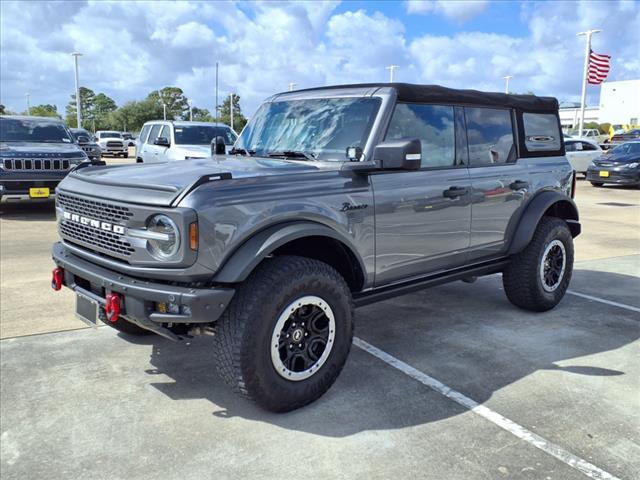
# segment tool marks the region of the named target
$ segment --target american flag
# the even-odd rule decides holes
[[[606,78],[610,69],[610,55],[596,54],[591,50],[589,55],[588,78],[588,84],[601,84]]]

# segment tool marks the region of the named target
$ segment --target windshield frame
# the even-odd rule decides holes
[[[76,143],[75,137],[63,123],[54,119],[48,120],[40,118],[20,118],[5,116],[0,117],[0,122],[10,121],[23,122],[28,122],[34,124],[39,124],[52,126],[56,126],[59,130],[65,134],[68,141],[65,141],[65,137],[63,136],[58,140],[37,140],[33,139],[11,140],[2,137],[2,131],[0,128],[0,142],[11,143],[45,143],[68,144],[72,144]]]
[[[371,89],[364,87],[331,88],[279,94],[266,100],[259,108],[238,137],[234,147],[240,150],[245,150],[254,153],[249,147],[242,144],[241,140],[255,120],[257,112],[266,104],[289,101],[307,100],[338,99],[348,98],[357,99],[378,99],[379,103],[373,113],[364,135],[362,148],[363,152],[360,162],[373,160],[373,147],[382,139],[384,132],[384,125],[392,110],[398,93],[392,88],[381,88]],[[316,158],[315,161],[346,164],[359,162],[347,160],[346,151],[341,158]],[[275,145],[273,149],[254,152],[257,157],[277,150]],[[286,157],[287,160],[308,161],[308,159]]]

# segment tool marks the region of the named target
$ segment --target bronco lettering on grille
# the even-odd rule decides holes
[[[124,235],[126,230],[123,226],[101,221],[87,217],[82,216],[74,213],[67,212],[63,212],[63,216],[65,220],[66,220],[102,230],[112,232],[117,234]]]

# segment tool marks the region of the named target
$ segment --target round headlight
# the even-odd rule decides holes
[[[148,240],[148,244],[151,254],[155,257],[161,260],[171,259],[178,251],[180,246],[180,239],[178,227],[167,215],[159,214],[150,218],[147,223],[147,231],[157,233],[157,238],[152,238]]]

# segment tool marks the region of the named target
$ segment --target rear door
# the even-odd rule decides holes
[[[466,148],[457,148],[462,131],[456,119],[462,117],[462,111],[448,105],[416,104],[397,103],[386,136],[387,140],[406,138],[420,138],[422,145],[422,160],[421,169],[416,171],[383,171],[370,175],[375,197],[376,239],[376,285],[382,285],[414,276],[420,276],[464,264],[469,244],[471,215],[469,174],[461,155],[466,154]]]
[[[470,260],[474,260],[497,255],[505,249],[507,226],[514,213],[522,204],[529,189],[529,172],[524,162],[518,162],[514,131],[515,120],[513,110],[506,108],[464,107],[467,132],[469,156],[469,170],[473,195],[473,203],[471,210]]]

